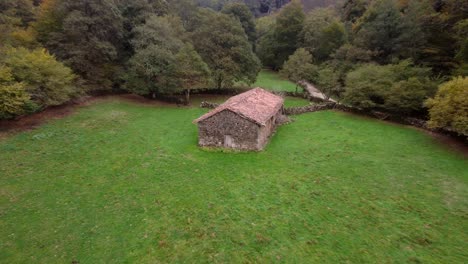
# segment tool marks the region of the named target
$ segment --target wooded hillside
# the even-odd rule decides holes
[[[193,89],[203,89],[215,92],[239,86],[247,87],[255,81],[261,67],[277,70],[294,82],[305,81],[313,83],[327,95],[344,104],[362,109],[370,109],[429,119],[430,108],[447,100],[426,101],[436,95],[439,86],[455,77],[466,78],[468,71],[468,2],[463,0],[442,1],[438,0],[346,0],[329,7],[313,8],[334,2],[322,1],[253,0],[239,1],[205,0],[5,0],[0,3],[0,99],[0,118],[11,118],[41,110],[49,106],[59,105],[85,94],[108,93],[125,91],[153,98],[184,94],[187,102]],[[456,112],[456,122],[468,126],[468,113],[463,103],[455,109],[450,109],[460,104],[447,104],[449,116]],[[461,86],[461,98],[468,102],[464,80],[453,83]],[[444,123],[448,128],[454,124]]]

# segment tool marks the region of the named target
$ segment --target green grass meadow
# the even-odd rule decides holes
[[[296,90],[296,85],[288,80],[284,78],[283,79],[280,75],[273,71],[264,69],[258,74],[256,82],[251,86],[256,87],[260,87],[276,91],[284,91],[295,92]],[[302,91],[302,87],[298,87],[298,91]]]
[[[9,263],[177,263],[463,263],[467,261],[468,217],[468,163],[463,155],[446,148],[423,131],[332,111],[317,112],[294,117],[294,122],[280,127],[264,152],[242,153],[197,148],[197,128],[191,121],[207,111],[196,107],[176,107],[143,105],[117,99],[108,99],[80,109],[69,117],[49,122],[37,129],[12,135],[0,140],[0,263]]]

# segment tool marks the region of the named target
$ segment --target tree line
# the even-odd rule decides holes
[[[260,62],[253,50],[255,24],[253,15],[247,5],[238,3],[226,4],[220,12],[207,8],[200,8],[191,0],[112,0],[5,0],[0,3],[1,54],[0,63],[1,102],[0,118],[11,118],[15,116],[40,110],[46,107],[61,104],[84,93],[111,92],[123,90],[142,95],[154,97],[165,94],[184,93],[188,101],[191,88],[223,89],[239,82],[249,84],[254,82],[261,67]]]
[[[438,0],[411,0],[407,1],[385,0],[347,0],[333,7],[325,8],[317,8],[308,13],[304,13],[300,1],[293,1],[276,14],[257,19],[257,29],[256,52],[264,65],[280,72],[285,77],[296,83],[305,80],[314,84],[327,95],[345,104],[366,110],[378,110],[406,116],[425,117],[429,114],[431,118],[430,125],[434,127],[448,127],[468,136],[468,89],[466,77],[468,71],[468,2],[461,0],[442,1]],[[445,92],[437,94],[439,85]],[[459,76],[464,78],[451,80]],[[456,96],[460,100],[453,100]]]
[[[466,75],[468,71],[468,3],[462,0],[345,0],[333,7],[317,8],[305,14],[301,1],[247,0],[243,1],[159,0],[3,0],[0,4],[0,118],[12,118],[66,102],[87,93],[127,91],[150,97],[184,93],[188,102],[191,89],[202,88],[219,90],[254,82],[262,66],[278,70],[286,77],[295,82],[305,80],[313,83],[329,96],[346,104],[364,109],[382,110],[405,115],[426,116],[429,110],[432,126],[445,126],[453,128],[460,133],[468,134]],[[267,13],[259,9],[269,7]]]

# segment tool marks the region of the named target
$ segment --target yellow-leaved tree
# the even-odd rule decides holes
[[[433,128],[447,128],[463,135],[468,135],[468,77],[457,77],[452,80],[442,84],[439,88],[435,97],[427,101],[426,105],[429,109],[430,119],[428,125]]]

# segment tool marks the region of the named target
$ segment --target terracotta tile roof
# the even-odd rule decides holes
[[[284,101],[282,97],[273,94],[261,88],[257,87],[241,94],[231,97],[224,103],[194,121],[195,124],[210,117],[222,111],[227,110],[231,111],[262,126],[274,115],[275,115],[282,106]]]

